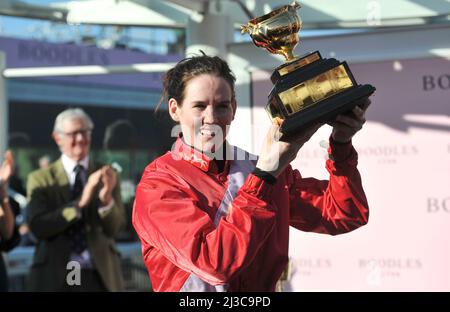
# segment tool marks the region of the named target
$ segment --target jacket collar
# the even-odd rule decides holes
[[[67,174],[62,161],[61,158],[59,159],[53,163],[49,169],[54,177],[57,184],[58,185],[62,187],[62,195],[65,199],[66,201],[70,201],[71,194],[71,190],[69,180],[69,178]],[[96,168],[96,167],[92,160],[89,160],[88,165],[88,176],[92,173],[93,173]]]
[[[79,161],[78,162],[70,158],[67,155],[63,154],[61,156],[61,162],[65,171],[67,176],[70,177],[72,174],[76,165],[80,165],[86,170],[90,169],[89,168],[89,156],[87,156],[83,159]]]
[[[57,185],[61,187],[61,193],[63,197],[66,202],[70,201],[71,193],[69,181],[69,179],[66,173],[63,165],[61,159],[58,159],[50,168],[55,179]]]
[[[172,152],[177,158],[175,159],[182,159],[188,162],[194,166],[206,172],[211,171],[217,171],[217,166],[214,160],[209,157],[205,154],[189,145],[185,143],[183,139],[179,136],[176,141]],[[229,150],[229,145],[227,141],[225,141],[226,146],[226,150]],[[225,168],[228,168],[228,161],[226,161]]]

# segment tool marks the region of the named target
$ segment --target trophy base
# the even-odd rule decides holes
[[[338,114],[350,111],[357,105],[357,101],[361,99],[369,96],[375,91],[375,87],[366,83],[365,85],[357,85],[330,97],[307,108],[298,113],[286,118],[280,128],[282,134],[280,140],[287,141],[301,131],[317,123],[324,123],[329,121],[336,117]]]
[[[281,65],[276,68],[273,72],[270,78],[273,84],[277,84],[281,80],[291,73],[305,67],[310,64],[323,59],[319,51],[314,51],[314,52],[304,55],[293,60],[287,63]]]

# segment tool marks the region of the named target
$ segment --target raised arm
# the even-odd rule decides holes
[[[337,144],[331,139],[329,151],[332,159],[327,160],[326,167],[330,175],[329,180],[319,180],[311,178],[302,178],[298,170],[292,170],[290,167],[286,172],[290,186],[290,224],[300,230],[321,233],[325,233],[334,235],[349,232],[367,223],[369,213],[367,200],[362,186],[360,174],[357,169],[357,154],[351,143],[343,144]]]

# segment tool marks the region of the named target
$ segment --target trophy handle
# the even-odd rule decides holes
[[[289,5],[292,7],[297,10],[300,8],[301,8],[301,6],[299,2],[298,1],[294,1]]]
[[[247,24],[245,25],[241,25],[241,34],[247,33],[251,35],[252,33],[252,27]]]

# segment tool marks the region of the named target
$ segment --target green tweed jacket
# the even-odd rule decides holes
[[[70,240],[66,230],[76,221],[76,209],[71,201],[71,192],[68,178],[64,170],[61,160],[58,160],[45,169],[41,169],[31,173],[28,177],[27,186],[27,194],[29,202],[27,210],[27,221],[32,232],[38,240],[28,281],[28,290],[33,291],[59,291],[63,289],[66,282],[66,277],[69,272],[66,265],[70,260]],[[119,182],[114,191],[114,205],[105,216],[98,213],[99,201],[95,193],[93,199],[84,214],[86,227],[88,249],[93,263],[99,273],[104,284],[109,291],[122,291],[124,286],[120,263],[120,254],[116,248],[114,239],[126,221],[125,212],[120,195]],[[88,169],[88,175],[102,166],[91,162]]]

